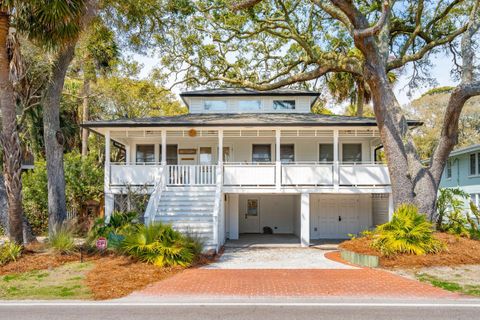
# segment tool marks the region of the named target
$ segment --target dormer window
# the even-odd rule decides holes
[[[295,100],[274,100],[273,103],[273,109],[276,110],[294,110],[295,108]]]
[[[256,111],[261,110],[261,101],[259,100],[243,100],[238,102],[238,109],[241,111]]]
[[[208,101],[204,101],[204,110],[209,111],[226,111],[227,109],[227,102],[223,100],[206,100]]]

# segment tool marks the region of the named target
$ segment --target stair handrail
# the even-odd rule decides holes
[[[166,184],[165,178],[166,174],[166,167],[167,166],[163,165],[160,172],[159,177],[154,186],[154,189],[150,196],[144,215],[144,220],[149,224],[153,223],[159,206],[159,201],[163,190]]]
[[[215,196],[213,216],[213,238],[216,248],[217,253],[220,249],[219,236],[219,223],[218,219],[220,212],[221,208],[222,196],[223,174],[223,166],[221,163],[217,165],[216,176],[216,181]]]

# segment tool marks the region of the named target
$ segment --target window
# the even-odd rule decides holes
[[[200,147],[199,154],[199,163],[205,165],[213,164],[212,163],[212,148],[210,147]]]
[[[223,147],[223,161],[225,162],[229,162],[231,159],[231,151],[230,147]]]
[[[245,100],[243,101],[239,101],[238,103],[238,107],[240,111],[257,111],[261,109],[261,101],[259,100]]]
[[[470,154],[470,175],[475,175],[477,174],[476,169],[476,154]]]
[[[293,163],[295,160],[294,144],[281,144],[280,149],[280,159],[281,163]]]
[[[258,199],[248,199],[247,202],[247,215],[250,216],[258,216]]]
[[[222,100],[210,100],[204,102],[204,110],[211,111],[226,111],[227,109],[227,102]]]
[[[472,153],[474,154],[470,154],[470,175],[480,175],[480,153]]]
[[[139,163],[151,163],[155,162],[155,153],[154,149],[155,149],[154,145],[137,145],[136,148],[136,162]]]
[[[343,144],[342,147],[343,148],[342,155],[342,161],[345,162],[361,162],[362,160],[362,145],[360,144]]]
[[[451,160],[448,160],[446,164],[446,178],[449,179],[452,177],[452,164]]]
[[[319,147],[319,161],[322,162],[332,162],[334,161],[333,150],[333,144],[320,144]]]
[[[176,145],[167,145],[167,153],[166,160],[168,165],[174,165],[178,164],[178,146]],[[162,156],[162,147],[160,144],[160,151],[159,158],[161,162]]]
[[[274,100],[273,103],[273,109],[276,110],[294,110],[295,108],[295,100]]]
[[[271,146],[268,144],[264,145],[254,144],[252,147],[252,162],[271,162]]]

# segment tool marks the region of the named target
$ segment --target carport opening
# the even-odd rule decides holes
[[[252,244],[291,245],[300,245],[300,195],[292,194],[240,194],[238,200],[238,217],[239,241],[247,242]]]

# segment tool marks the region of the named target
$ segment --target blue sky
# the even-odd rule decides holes
[[[453,65],[450,57],[443,54],[439,54],[431,59],[433,65],[431,69],[431,77],[437,80],[437,86],[452,86],[456,84],[452,79],[450,75]],[[425,85],[412,92],[410,97],[408,91],[405,87],[408,82],[408,77],[412,74],[408,67],[405,72],[399,77],[398,82],[394,88],[397,98],[402,105],[406,104],[413,99],[417,98],[431,87]],[[159,59],[155,57],[133,54],[132,57],[143,65],[140,75],[142,78],[147,77],[153,68],[158,65]],[[172,91],[177,94],[180,92],[180,88],[176,87]]]

